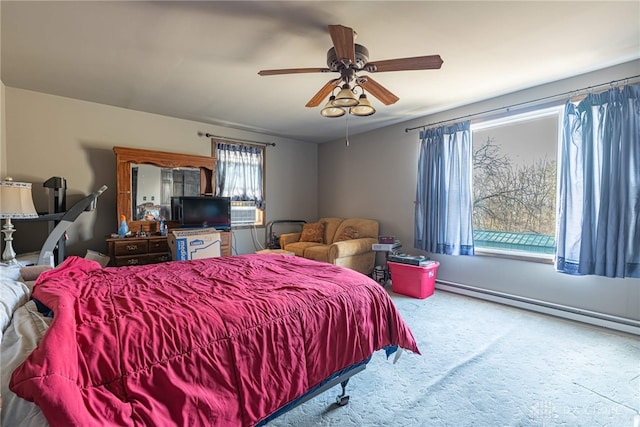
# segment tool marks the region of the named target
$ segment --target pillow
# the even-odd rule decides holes
[[[299,241],[304,242],[312,242],[323,243],[323,237],[325,225],[326,224],[318,222],[319,223],[304,223],[303,227]]]
[[[24,281],[31,281],[36,280],[39,275],[43,272],[54,268],[49,265],[35,265],[33,266],[28,266],[20,268],[20,275]]]
[[[5,279],[18,280],[20,276],[20,271],[21,265],[17,263],[12,264],[0,264],[0,278]]]
[[[30,291],[26,284],[12,278],[8,274],[4,276],[0,276],[0,326],[2,333],[9,324],[15,310],[27,302],[30,295]],[[5,268],[0,273],[10,273]],[[15,271],[19,273],[19,269]],[[0,337],[3,335],[0,332]]]
[[[359,232],[354,227],[350,226],[346,226],[341,232],[334,240],[334,242],[344,241],[359,238]]]

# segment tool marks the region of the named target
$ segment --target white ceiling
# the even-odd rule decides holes
[[[405,1],[230,1],[169,2],[165,1],[1,1],[1,77],[4,85],[105,104],[306,141],[323,142],[340,138],[345,132],[345,119],[328,119],[320,116],[320,107],[306,109],[305,104],[335,73],[257,76],[260,69],[326,67],[326,51],[332,46],[326,25],[339,24],[351,27],[358,33],[356,42],[369,48],[371,61],[435,54],[440,54],[445,64],[438,70],[375,73],[375,79],[401,99],[388,107],[371,98],[378,113],[369,117],[351,117],[348,124],[351,135],[473,102],[640,58],[640,1],[496,1]]]

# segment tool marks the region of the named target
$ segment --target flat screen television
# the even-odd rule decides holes
[[[180,226],[185,228],[206,227],[212,227],[222,230],[227,230],[231,228],[231,201],[229,197],[188,196],[180,196],[171,198],[172,215],[172,219],[180,224]]]

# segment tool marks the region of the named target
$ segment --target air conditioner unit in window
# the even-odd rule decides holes
[[[255,224],[257,217],[257,209],[254,202],[232,201],[231,204],[231,226],[246,225],[250,225]]]

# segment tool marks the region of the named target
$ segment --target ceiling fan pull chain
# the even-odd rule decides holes
[[[349,114],[346,114],[346,140],[345,142],[347,147],[349,146],[348,131],[349,130],[348,125],[348,120]]]

